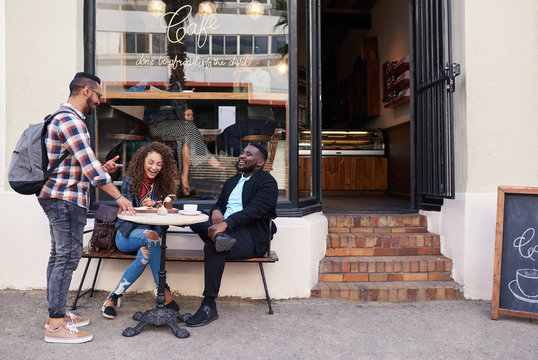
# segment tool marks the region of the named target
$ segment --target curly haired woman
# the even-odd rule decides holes
[[[178,180],[178,170],[172,150],[162,143],[154,142],[147,146],[140,148],[135,154],[130,163],[127,174],[122,185],[122,195],[131,201],[134,206],[154,206],[156,201],[176,192]],[[118,249],[123,252],[137,252],[136,259],[131,263],[122,276],[120,281],[114,290],[109,295],[102,308],[103,316],[109,319],[113,319],[117,316],[116,308],[120,304],[119,299],[127,289],[131,285],[137,280],[149,263],[156,284],[158,284],[158,274],[160,262],[160,241],[161,229],[157,226],[138,224],[118,219],[116,224],[117,232],[115,241]],[[166,285],[165,296],[165,307],[179,312],[179,307],[171,296],[169,287]]]

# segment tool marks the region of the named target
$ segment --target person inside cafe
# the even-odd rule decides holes
[[[251,54],[248,59],[249,67],[233,72],[236,79],[233,92],[250,92],[249,101],[247,108],[247,119],[236,123],[227,127],[223,131],[217,138],[218,150],[234,156],[239,156],[243,148],[242,137],[248,135],[264,135],[268,138],[275,132],[275,116],[272,107],[266,104],[255,103],[258,99],[263,100],[265,95],[271,93],[271,76],[258,59]]]
[[[153,142],[148,145],[137,150],[129,165],[126,176],[123,182],[121,192],[124,197],[132,202],[135,207],[153,207],[160,201],[170,194],[175,194],[177,187],[178,172],[172,149],[165,144],[158,142]],[[137,253],[135,260],[128,266],[114,290],[109,294],[102,307],[102,313],[105,318],[112,319],[116,318],[121,296],[141,275],[149,263],[156,286],[159,280],[158,276],[161,254],[161,226],[138,224],[120,219],[116,223],[117,232],[115,240],[116,246],[120,251],[128,253]],[[172,299],[170,288],[166,284],[165,295],[165,308],[179,312],[179,305]]]
[[[216,204],[210,209],[209,214],[210,219],[204,223],[196,224],[189,226],[205,242],[204,249],[204,283],[203,299],[201,305],[195,314],[186,320],[187,325],[193,327],[204,326],[217,319],[218,315],[216,304],[226,260],[243,259],[263,256],[267,252],[270,239],[269,226],[271,226],[272,233],[276,232],[276,227],[271,220],[276,217],[276,205],[278,197],[278,188],[276,180],[267,172],[263,168],[268,156],[267,150],[260,144],[249,144],[241,153],[236,164],[237,174],[225,182]]]
[[[145,111],[144,116],[144,120],[149,126],[149,132],[152,137],[159,136],[169,137],[176,139],[177,147],[178,169],[180,173],[181,187],[181,191],[184,196],[190,196],[192,191],[189,182],[190,166],[196,167],[206,162],[212,167],[218,171],[226,169],[209,151],[200,132],[193,121],[194,117],[192,109],[183,110],[181,106],[177,105],[171,106],[161,106],[156,112]]]

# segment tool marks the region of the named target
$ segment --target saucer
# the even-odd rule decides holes
[[[179,210],[178,213],[184,215],[192,216],[201,214],[201,211],[195,210],[197,211],[190,212],[183,210]]]
[[[517,283],[517,282],[516,278],[509,283],[509,288],[513,295],[519,300],[531,303],[538,303],[538,298],[536,297],[529,297],[521,292]]]

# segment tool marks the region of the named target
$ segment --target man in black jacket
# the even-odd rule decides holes
[[[263,146],[256,144],[249,144],[241,153],[236,164],[239,173],[226,181],[217,202],[210,210],[210,220],[204,223],[192,225],[191,229],[200,236],[205,243],[204,275],[205,285],[202,304],[196,313],[186,321],[188,326],[204,326],[217,319],[218,315],[215,301],[219,291],[226,260],[243,259],[263,256],[267,250],[270,239],[268,228],[271,219],[276,218],[276,204],[278,197],[278,188],[276,180],[267,172],[263,171],[263,167],[267,159],[267,151]]]

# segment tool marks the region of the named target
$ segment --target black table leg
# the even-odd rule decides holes
[[[144,313],[138,312],[133,315],[133,319],[140,320],[136,327],[128,327],[122,332],[123,336],[129,337],[137,335],[149,325],[153,325],[157,326],[164,325],[168,325],[176,337],[181,338],[186,338],[190,336],[190,333],[186,330],[179,327],[177,319],[178,313],[172,310],[166,309],[164,305],[165,299],[165,292],[164,294],[166,279],[165,261],[166,255],[166,233],[169,226],[162,224],[161,257],[159,273],[159,279],[156,308],[145,311]]]

